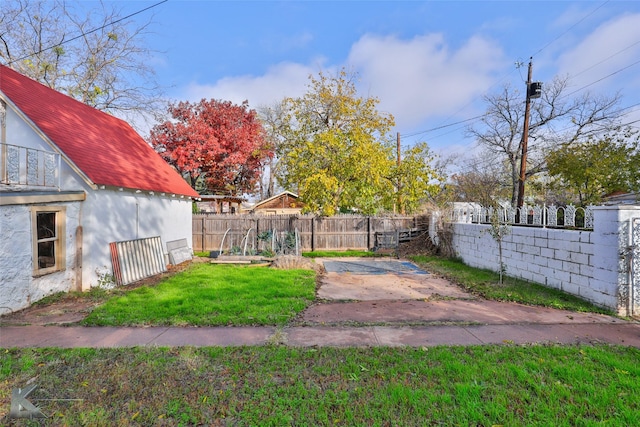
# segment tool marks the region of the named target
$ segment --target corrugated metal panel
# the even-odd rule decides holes
[[[118,285],[126,285],[163,272],[167,272],[162,246],[161,239],[158,235],[157,237],[110,243],[111,256],[112,260],[114,276]]]

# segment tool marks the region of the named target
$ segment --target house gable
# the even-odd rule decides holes
[[[92,186],[104,186],[137,190],[151,191],[195,197],[199,196],[174,169],[163,160],[129,124],[122,120],[86,105],[68,96],[51,89],[0,64],[0,97],[6,100],[8,107],[15,109],[18,114],[31,124],[38,133],[63,154],[63,159],[84,176]]]
[[[299,196],[290,192],[286,191],[258,203],[252,208],[252,211],[267,210],[297,209],[298,210],[302,209],[305,205],[299,200]]]

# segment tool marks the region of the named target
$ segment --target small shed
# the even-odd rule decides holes
[[[300,214],[305,205],[299,199],[298,195],[288,191],[285,191],[281,193],[257,203],[253,207],[250,212],[255,214],[270,215],[291,215]]]
[[[246,201],[244,198],[235,196],[225,195],[200,195],[199,200],[196,201],[199,213],[224,214],[237,214],[241,213],[242,203]]]

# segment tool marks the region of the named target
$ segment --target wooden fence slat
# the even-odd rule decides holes
[[[193,214],[193,246],[195,251],[205,251],[220,250],[221,244],[223,250],[230,250],[233,246],[244,247],[244,240],[248,239],[247,248],[259,248],[258,234],[265,231],[288,232],[299,232],[301,250],[327,250],[372,249],[375,232],[387,232],[403,229],[415,228],[418,223],[416,217],[370,217],[354,215],[343,215],[332,217],[317,217],[309,215],[276,215],[260,216],[238,215],[211,215]]]

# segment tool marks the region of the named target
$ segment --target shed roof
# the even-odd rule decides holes
[[[269,204],[272,201],[286,197],[290,197],[294,199],[298,199],[299,197],[298,195],[289,191],[284,191],[271,197],[261,201],[255,204],[252,208],[252,210],[260,209],[262,207]]]
[[[44,137],[84,174],[91,184],[198,197],[198,195],[178,173],[158,155],[128,123],[116,117],[93,108],[70,97],[45,86],[5,66],[0,65],[0,96],[38,129]]]

